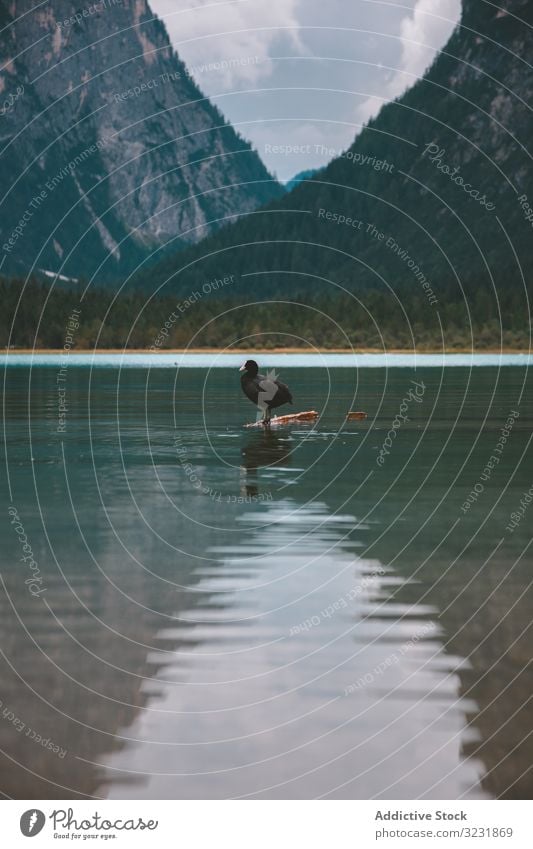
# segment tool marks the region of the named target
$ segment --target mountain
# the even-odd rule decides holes
[[[285,185],[286,191],[291,191],[304,180],[309,179],[313,177],[318,173],[320,169],[308,169],[299,172],[290,179]]]
[[[136,284],[149,290],[164,283],[166,292],[188,292],[221,271],[235,275],[234,296],[241,299],[305,296],[337,293],[340,286],[359,294],[374,288],[390,295],[390,306],[403,322],[401,293],[418,294],[422,311],[417,320],[438,322],[439,303],[457,300],[457,324],[469,322],[468,297],[474,290],[479,301],[497,320],[501,290],[517,294],[513,309],[527,323],[529,312],[524,280],[529,287],[532,273],[533,169],[528,149],[533,133],[533,69],[526,59],[533,54],[533,3],[522,0],[503,0],[497,5],[481,0],[464,0],[460,23],[425,75],[405,95],[390,103],[359,134],[351,147],[324,170],[260,211],[228,227],[179,256],[167,257],[147,276],[139,273]]]
[[[3,215],[0,220],[2,272],[19,272],[32,266],[76,277],[97,273],[100,280],[128,272],[171,239],[174,249],[203,238],[229,217],[244,214],[284,193],[247,142],[240,137],[198,88],[171,46],[165,27],[143,0],[107,0],[85,5],[69,0],[36,5],[32,0],[0,0],[0,190]]]

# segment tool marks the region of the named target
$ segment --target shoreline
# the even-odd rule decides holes
[[[156,357],[160,355],[205,354],[226,354],[247,356],[253,354],[263,357],[278,354],[310,354],[314,355],[345,354],[361,355],[370,354],[436,355],[470,354],[474,355],[495,354],[522,354],[527,355],[533,353],[533,349],[502,347],[486,348],[474,350],[470,348],[440,349],[431,348],[425,349],[409,349],[393,348],[389,349],[365,348],[356,349],[344,348],[334,348],[311,350],[303,348],[296,348],[284,347],[268,349],[249,349],[229,348],[222,351],[218,348],[207,348],[167,349],[155,351],[146,348],[126,349],[117,348],[101,349],[81,349],[47,348],[33,349],[29,348],[3,349],[2,355],[66,355],[88,355],[103,356],[111,354],[117,355],[142,354]]]

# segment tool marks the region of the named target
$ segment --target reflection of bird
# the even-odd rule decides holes
[[[241,386],[244,393],[263,413],[263,422],[268,423],[271,418],[271,410],[288,402],[292,404],[292,395],[287,385],[276,379],[275,372],[264,375],[258,373],[258,364],[252,360],[248,360],[239,370],[245,373],[241,376]]]
[[[284,465],[288,464],[291,452],[290,439],[280,437],[276,432],[269,430],[254,433],[241,451],[243,460],[241,468],[244,473],[245,495],[254,496],[258,494],[257,470],[261,467],[268,467]]]
[[[242,449],[243,464],[248,471],[254,471],[261,467],[273,466],[285,464],[289,458],[291,453],[291,445],[289,439],[281,436],[270,429],[268,432],[255,432]]]

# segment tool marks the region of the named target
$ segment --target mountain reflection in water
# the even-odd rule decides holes
[[[282,374],[298,392],[299,409],[315,407],[325,413],[316,425],[243,431],[242,423],[250,417],[233,369],[218,369],[200,408],[198,388],[206,378],[205,370],[68,369],[69,415],[67,433],[60,439],[55,431],[54,368],[7,369],[6,441],[11,498],[3,514],[7,517],[1,558],[1,787],[4,795],[17,798],[529,798],[533,789],[530,625],[532,608],[528,517],[510,534],[505,527],[530,480],[531,379],[524,368],[477,369],[474,383],[467,368],[416,370],[416,379],[425,381],[424,401],[403,425],[382,469],[375,460],[413,373],[411,369],[306,369]],[[31,597],[24,579],[20,545],[6,511],[12,503],[20,516],[47,589],[41,598]],[[481,496],[466,513],[460,510],[491,454],[510,409],[520,410],[500,463],[493,470]],[[370,417],[364,422],[344,422],[354,398]],[[176,433],[184,447],[181,463],[176,452]]]

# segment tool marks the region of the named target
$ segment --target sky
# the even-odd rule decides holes
[[[205,94],[210,97],[245,138],[250,140],[267,166],[283,183],[302,170],[321,167],[350,145],[366,120],[377,114],[382,104],[399,95],[424,73],[438,51],[444,47],[460,15],[460,0],[149,0],[153,11],[165,21],[172,43]]]

